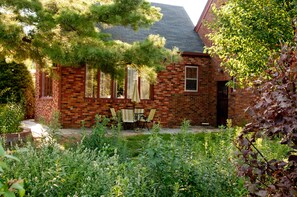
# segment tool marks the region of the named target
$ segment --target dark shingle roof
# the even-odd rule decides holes
[[[150,34],[158,34],[161,36],[166,38],[166,43],[165,48],[172,49],[175,45],[180,50],[184,52],[203,52],[203,48],[204,46],[202,41],[198,35],[194,30],[194,26],[191,21],[187,13],[183,7],[156,3],[152,3],[152,6],[160,7],[163,18],[159,21],[154,24],[151,28],[147,29],[140,29],[136,32],[129,28],[121,26],[116,26],[109,29],[105,29],[104,32],[112,34],[112,38],[116,40],[120,40],[124,42],[131,43],[135,41],[139,41],[143,40]]]

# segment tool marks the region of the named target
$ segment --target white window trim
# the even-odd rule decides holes
[[[184,85],[184,91],[187,92],[198,92],[199,89],[198,84],[199,71],[198,66],[185,66],[185,76],[184,80],[185,78]],[[196,80],[196,85],[197,89],[195,90],[188,90],[186,89],[187,79],[192,80]],[[187,76],[187,68],[196,68],[197,72],[196,73],[197,78],[189,78],[185,77]]]

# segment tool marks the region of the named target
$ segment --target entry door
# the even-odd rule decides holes
[[[217,84],[217,126],[224,125],[226,125],[226,121],[228,117],[228,88],[226,85],[227,81],[218,81]]]

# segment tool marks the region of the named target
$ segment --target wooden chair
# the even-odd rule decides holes
[[[131,125],[134,130],[135,123],[134,110],[132,109],[123,109],[121,110],[122,114],[122,120],[124,129],[126,129],[128,125]]]
[[[110,108],[111,116],[111,121],[115,124],[117,124],[118,120],[118,118],[116,112],[114,108]]]
[[[139,120],[143,123],[144,126],[142,127],[145,127],[149,130],[148,124],[152,122],[156,112],[156,109],[151,109],[149,113],[148,117],[144,117]]]

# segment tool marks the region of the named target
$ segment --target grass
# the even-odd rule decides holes
[[[149,141],[150,135],[146,134],[139,134],[141,135],[128,136],[124,136],[121,138],[125,141],[128,152],[131,157],[135,157],[139,155],[147,145]],[[161,138],[165,140],[170,140],[172,134],[160,134]]]

